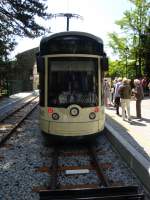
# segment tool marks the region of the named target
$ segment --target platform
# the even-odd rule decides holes
[[[27,92],[23,92],[14,94],[8,97],[4,97],[0,99],[0,110],[1,110],[9,105],[16,103],[22,99],[23,99],[29,96],[34,95],[38,95],[38,91],[34,90],[36,91]]]
[[[108,131],[109,131],[108,136],[110,140],[126,161],[129,165],[136,173],[149,191],[150,191],[150,97],[145,97],[142,101],[141,107],[142,113],[142,119],[137,119],[136,116],[136,107],[135,102],[133,99],[131,102],[131,116],[132,120],[131,122],[125,121],[123,121],[121,116],[116,115],[116,111],[114,107],[108,107],[105,109],[106,117],[106,121],[105,126]],[[121,113],[121,108],[119,108],[120,110],[120,115]]]

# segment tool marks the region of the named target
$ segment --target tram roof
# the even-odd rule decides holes
[[[40,45],[44,45],[43,44],[48,42],[48,41],[57,37],[66,36],[72,36],[70,35],[75,36],[84,36],[92,39],[101,44],[103,44],[103,40],[101,38],[94,35],[90,33],[85,32],[71,31],[67,31],[65,32],[61,32],[53,34],[47,37],[42,38]]]

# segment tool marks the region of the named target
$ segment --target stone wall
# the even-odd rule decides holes
[[[16,62],[15,66],[13,68],[13,73],[11,79],[13,85],[13,89],[16,90],[26,91],[30,91],[34,89],[37,89],[38,85],[38,81],[39,81],[37,72],[36,61],[36,53],[38,52],[38,48],[34,48],[27,51],[21,53],[16,56],[17,61]],[[20,86],[18,89],[18,82],[20,82]],[[16,82],[16,87],[15,84],[15,80]]]

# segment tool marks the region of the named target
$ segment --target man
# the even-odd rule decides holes
[[[129,84],[128,79],[124,78],[121,86],[119,87],[119,91],[118,91],[120,95],[120,99],[122,110],[122,116],[123,120],[125,120],[126,114],[126,109],[127,111],[127,115],[128,121],[131,121],[130,110],[130,106],[131,92],[131,88]]]
[[[114,101],[116,109],[116,114],[119,115],[119,111],[120,101],[120,94],[118,92],[120,85],[121,87],[122,82],[122,78],[118,78],[117,81],[117,83],[115,85],[114,100]]]

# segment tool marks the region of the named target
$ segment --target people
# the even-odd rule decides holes
[[[149,92],[149,97],[150,95],[150,81],[148,84]]]
[[[114,105],[115,105],[115,99],[114,101],[115,97],[114,99],[115,89],[115,87],[117,82],[117,78],[115,78],[112,84],[112,86],[111,90],[112,96],[111,100]]]
[[[118,92],[120,85],[121,87],[122,82],[122,78],[118,78],[117,81],[117,83],[115,85],[114,100],[115,98],[114,102],[115,100],[116,114],[119,115],[119,111],[120,101],[120,94]]]
[[[141,119],[141,102],[144,97],[144,94],[142,86],[140,82],[140,80],[136,79],[134,81],[135,89],[134,87],[133,92],[136,102],[136,114],[137,118]]]
[[[128,121],[131,121],[130,110],[130,106],[131,92],[131,88],[129,84],[129,80],[126,78],[124,78],[122,82],[122,84],[119,88],[118,92],[120,95],[120,99],[122,111],[122,117],[125,122],[126,115],[126,111],[127,111],[127,115]]]
[[[106,78],[105,80],[104,78],[104,102],[105,106],[109,106],[111,103],[110,102],[110,98],[111,88],[109,83]]]
[[[145,97],[146,96],[148,92],[148,83],[149,81],[147,76],[145,75],[141,81],[143,89],[143,93]]]

